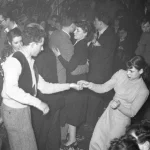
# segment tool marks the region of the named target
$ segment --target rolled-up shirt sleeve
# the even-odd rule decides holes
[[[4,82],[3,91],[4,93],[2,94],[5,99],[5,96],[9,98],[22,104],[29,105],[31,105],[37,107],[40,105],[41,101],[37,98],[33,96],[28,93],[26,93],[23,89],[19,88],[18,84],[20,73],[21,75],[22,68],[20,63],[16,58],[10,57],[12,58],[8,58],[8,60],[4,63],[3,67],[4,73]]]
[[[59,92],[67,90],[71,89],[70,88],[70,84],[66,83],[66,84],[52,83],[46,82],[39,74],[38,88],[43,94],[50,94]]]

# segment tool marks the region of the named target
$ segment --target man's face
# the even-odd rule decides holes
[[[99,18],[95,18],[94,23],[94,27],[95,25],[96,30],[101,30],[101,26],[102,22],[97,19]]]
[[[43,47],[44,42],[44,38],[42,38],[40,42],[36,43],[36,42],[31,43],[32,47],[31,46],[32,51],[31,52],[31,56],[36,57],[40,52],[44,50]]]
[[[49,18],[48,20],[48,24],[49,24],[53,27],[55,27],[56,21],[58,19],[54,18]]]
[[[121,39],[125,39],[125,38],[127,35],[127,31],[124,30],[124,29],[120,29],[122,30],[119,30],[119,38]]]
[[[73,22],[70,26],[70,33],[73,33],[75,31],[76,27],[76,26]]]
[[[4,27],[6,26],[6,20],[2,17],[4,16],[0,15],[0,25]]]

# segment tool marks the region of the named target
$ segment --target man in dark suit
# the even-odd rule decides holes
[[[94,25],[97,32],[95,37],[90,44],[89,49],[89,69],[88,80],[95,83],[100,84],[102,84],[106,82],[112,75],[112,68],[114,52],[116,47],[117,39],[117,38],[113,30],[110,26],[110,17],[105,13],[97,13],[94,21]],[[86,124],[89,128],[89,126],[94,127],[97,121],[98,117],[100,117],[101,116],[103,112],[105,107],[107,106],[109,101],[111,100],[112,94],[107,93],[102,95],[91,92],[89,92],[88,106],[87,115],[87,119]]]
[[[50,38],[49,43],[49,47],[52,48],[54,47],[59,49],[63,58],[68,61],[70,60],[74,52],[74,48],[72,42],[70,40],[70,33],[72,33],[75,29],[75,24],[74,24],[72,19],[68,18],[64,20],[62,24],[62,30],[57,30],[53,32]],[[66,70],[61,64],[59,60],[57,58],[57,70],[58,82],[61,83],[66,83]]]

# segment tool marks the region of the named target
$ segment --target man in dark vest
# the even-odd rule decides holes
[[[45,34],[44,30],[38,25],[33,25],[25,28],[22,34],[23,43],[24,45],[21,50],[16,52],[10,57],[6,60],[3,66],[4,74],[4,83],[2,93],[3,100],[2,103],[2,115],[7,132],[10,144],[11,150],[37,150],[37,147],[35,138],[31,123],[31,119],[30,108],[29,106],[33,106],[42,111],[44,115],[49,112],[49,108],[47,104],[43,102],[39,99],[35,97],[37,92],[37,89],[41,91],[42,93],[47,94],[55,93],[61,91],[67,90],[71,88],[80,89],[76,84],[55,84],[46,82],[38,73],[35,64],[34,66],[34,61],[33,57],[35,57],[43,50],[43,46]]]

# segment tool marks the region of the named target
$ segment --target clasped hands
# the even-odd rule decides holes
[[[70,84],[70,88],[72,88],[76,90],[83,90],[83,88],[87,88],[91,89],[93,83],[87,81],[81,80],[76,83],[78,84],[72,83]]]
[[[83,88],[90,88],[93,83],[88,82],[83,80],[79,81],[78,81],[76,85],[76,83],[72,83],[68,84],[70,85],[70,88],[72,88],[79,91],[79,90],[83,90]],[[46,115],[50,110],[49,106],[45,103],[41,101],[42,102],[38,104],[37,107],[37,108],[43,112],[43,115]]]

